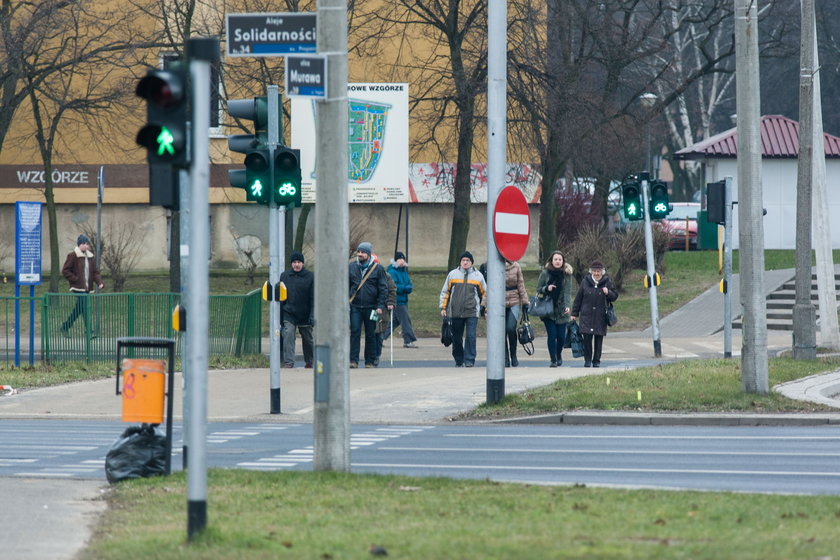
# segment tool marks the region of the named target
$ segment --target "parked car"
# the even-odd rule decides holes
[[[660,221],[660,227],[670,234],[669,249],[674,250],[686,250],[686,239],[688,242],[688,250],[697,250],[697,216],[700,209],[700,203],[686,202],[684,203],[672,203],[673,209],[669,214],[666,219]]]

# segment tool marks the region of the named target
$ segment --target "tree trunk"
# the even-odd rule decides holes
[[[448,266],[450,270],[459,266],[460,256],[467,248],[467,240],[470,227],[471,189],[471,159],[474,134],[473,128],[474,122],[474,105],[471,98],[460,114],[458,137],[458,152],[454,183],[454,200]]]
[[[309,215],[312,209],[312,204],[302,204],[299,216],[294,239],[293,249],[294,251],[303,252],[304,237]]]

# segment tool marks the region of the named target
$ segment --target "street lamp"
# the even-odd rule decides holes
[[[640,94],[639,99],[641,103],[645,108],[648,113],[646,121],[646,139],[647,149],[645,167],[651,174],[651,178],[657,178],[652,161],[651,142],[651,137],[650,118],[651,120],[650,110],[655,104],[657,100],[657,94],[650,92]]]

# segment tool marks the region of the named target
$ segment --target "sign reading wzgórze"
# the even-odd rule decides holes
[[[256,13],[254,14],[226,14],[227,40],[227,56],[270,56],[300,53],[316,53],[316,13]]]

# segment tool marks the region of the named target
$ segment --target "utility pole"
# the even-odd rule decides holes
[[[278,285],[284,264],[285,239],[284,241],[286,207],[277,205],[273,195],[276,179],[273,175],[274,167],[274,159],[280,139],[280,130],[279,117],[280,113],[278,89],[278,85],[268,85],[267,90],[267,107],[268,121],[267,136],[272,172],[271,182],[269,187],[272,191],[271,201],[267,207],[269,218],[269,281],[272,288]],[[282,338],[281,303],[272,298],[269,305],[270,335],[270,414],[281,414],[281,396]]]
[[[755,0],[735,0],[736,73],[738,77],[736,96],[737,126],[738,182],[739,193],[738,200],[740,261],[739,266],[741,298],[744,322],[742,333],[742,384],[745,392],[765,394],[769,392],[768,373],[766,309],[764,287],[764,262],[763,193],[761,179],[762,149],[759,130],[760,126],[758,34],[758,14]]]
[[[840,328],[835,310],[837,306],[835,278],[830,226],[828,218],[828,202],[823,130],[822,121],[820,74],[819,69],[818,42],[813,2],[809,2],[811,14],[808,20],[813,27],[813,49],[814,53],[813,68],[813,145],[815,149],[813,161],[813,228],[820,316],[820,346],[836,351],[840,349]]]
[[[793,310],[793,357],[797,360],[814,360],[816,356],[816,310],[811,301],[811,253],[812,191],[814,147],[813,128],[813,82],[815,70],[814,65],[814,28],[811,24],[814,6],[813,0],[801,0],[800,85],[799,109],[800,113],[799,134],[798,170],[797,179],[795,304]]]
[[[317,51],[328,58],[327,99],[317,102],[317,159],[316,249],[322,272],[315,275],[315,317],[314,412],[314,470],[350,471],[349,335],[349,286],[347,263],[349,252],[348,165],[347,40],[346,2],[342,0],[318,0],[317,29]],[[335,267],[334,273],[327,273],[327,267]]]
[[[504,262],[495,243],[493,223],[497,199],[504,185],[506,158],[506,86],[507,0],[490,0],[488,6],[488,179],[487,230],[487,284],[489,296],[487,304],[487,330],[486,403],[491,404],[501,401],[505,394],[505,372],[503,355],[506,351],[505,318],[505,271]]]

